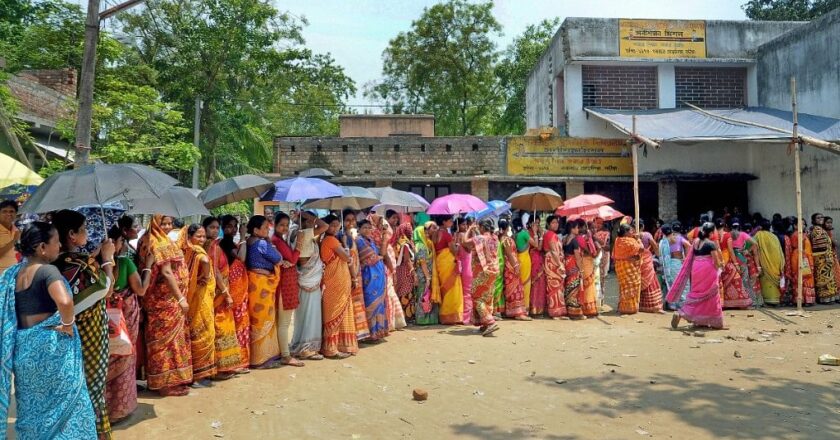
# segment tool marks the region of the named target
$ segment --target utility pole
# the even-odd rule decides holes
[[[95,77],[96,53],[101,21],[112,16],[117,13],[141,3],[144,0],[128,0],[109,9],[100,14],[100,0],[88,0],[87,13],[85,28],[84,50],[79,83],[79,103],[75,131],[76,140],[75,145],[76,152],[75,167],[87,166],[91,145],[91,134],[93,93]]]
[[[200,129],[201,111],[203,104],[200,97],[196,97],[195,102],[194,132],[194,146],[199,150],[200,136]],[[199,160],[197,159],[194,164],[192,172],[192,189],[199,189]]]

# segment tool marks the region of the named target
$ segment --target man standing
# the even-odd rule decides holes
[[[16,201],[6,201],[0,202],[0,276],[7,269],[17,263],[16,253],[14,248],[16,243],[20,237],[20,231],[15,227],[14,222],[18,211],[18,207]]]

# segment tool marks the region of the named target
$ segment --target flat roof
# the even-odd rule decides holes
[[[344,115],[339,115],[339,119],[430,119],[434,120],[436,116],[429,114],[359,114],[342,114]]]

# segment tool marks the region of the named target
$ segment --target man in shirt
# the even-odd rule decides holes
[[[14,222],[18,211],[18,207],[16,201],[0,201],[0,276],[4,271],[18,262],[15,250],[15,243],[20,239],[20,231],[15,227]]]

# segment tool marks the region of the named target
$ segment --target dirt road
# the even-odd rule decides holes
[[[498,439],[520,438],[573,439],[832,439],[840,435],[840,367],[817,366],[817,357],[825,352],[840,356],[840,308],[815,307],[807,310],[809,318],[785,316],[790,309],[726,312],[728,330],[689,334],[669,329],[670,315],[641,314],[623,318],[612,313],[582,322],[539,320],[532,322],[501,321],[502,329],[490,338],[482,338],[469,327],[413,327],[390,336],[387,343],[363,348],[359,356],[341,361],[308,362],[306,367],[254,372],[181,398],[159,398],[144,392],[136,415],[115,428],[118,439],[179,438],[271,439],[286,438],[355,439],[433,438]],[[422,403],[411,401],[414,387],[429,391],[429,400]]]

